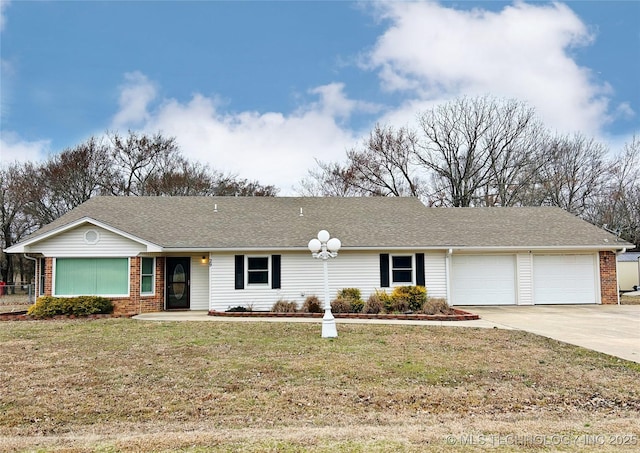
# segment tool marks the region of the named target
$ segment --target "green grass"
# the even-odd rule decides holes
[[[468,446],[446,444],[447,437],[484,433],[534,435],[562,433],[640,435],[640,365],[522,332],[444,327],[340,324],[338,339],[321,339],[319,324],[207,322],[157,323],[122,319],[0,323],[0,447],[18,451],[381,451],[466,450]],[[528,451],[531,445],[508,445],[507,450]],[[612,452],[621,448],[604,445]],[[473,445],[480,450],[488,445]]]

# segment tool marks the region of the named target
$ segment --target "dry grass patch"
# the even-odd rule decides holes
[[[565,435],[568,439],[586,435],[626,435],[640,443],[640,365],[522,332],[448,327],[363,325],[339,325],[339,339],[321,339],[319,324],[197,322],[149,323],[125,319],[3,323],[0,333],[0,447],[10,450],[113,451],[170,450],[205,451],[413,451],[448,449],[452,438],[461,451],[471,435]],[[526,438],[504,438],[511,450],[530,449]],[[621,446],[605,444],[605,448],[616,452]],[[493,447],[479,444],[476,436],[474,448]]]

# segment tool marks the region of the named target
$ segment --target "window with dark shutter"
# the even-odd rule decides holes
[[[235,290],[244,289],[244,255],[235,255]]]
[[[425,268],[424,264],[425,257],[424,253],[418,253],[415,255],[416,263],[416,285],[421,286],[426,286]]]
[[[406,283],[411,284],[413,281],[412,256],[392,256],[392,279],[393,283]]]
[[[281,289],[281,255],[272,255],[271,260],[272,258],[272,289]]]
[[[389,270],[389,254],[380,254],[380,287],[390,287]]]

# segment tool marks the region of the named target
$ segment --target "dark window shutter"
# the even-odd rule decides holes
[[[425,286],[425,274],[424,261],[425,257],[424,253],[418,253],[415,255],[416,263],[416,286]]]
[[[389,274],[389,254],[380,254],[380,287],[390,287]]]
[[[281,255],[272,255],[272,289],[281,289]]]
[[[235,255],[235,288],[236,290],[240,289],[244,289],[244,255]]]

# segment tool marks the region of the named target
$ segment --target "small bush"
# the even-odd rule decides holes
[[[429,315],[440,314],[450,314],[452,311],[445,298],[430,298],[423,304],[422,312]]]
[[[226,312],[247,312],[251,311],[251,310],[243,306],[235,306],[237,307],[233,307],[226,310]]]
[[[386,313],[405,313],[410,311],[409,304],[408,300],[402,297],[395,297],[389,296],[388,300],[385,300],[385,305],[384,303]]]
[[[35,318],[46,318],[61,315],[88,316],[94,314],[108,314],[113,312],[113,303],[108,299],[96,296],[83,296],[67,298],[61,297],[44,296],[39,298],[34,305],[29,308],[27,314]]]
[[[339,297],[331,302],[331,308],[332,312],[337,313],[348,313],[352,312],[352,305],[351,300],[343,297]]]
[[[350,305],[349,312],[358,313],[362,311],[364,304],[364,302],[361,297],[361,291],[357,288],[344,288],[338,292],[337,299],[344,299],[349,301]]]
[[[281,299],[275,303],[271,309],[271,312],[284,313],[294,313],[298,311],[297,303],[294,301],[289,301]]]
[[[301,309],[302,312],[309,313],[322,313],[323,311],[322,304],[317,296],[311,295],[313,296],[308,296],[305,300]]]
[[[418,312],[422,310],[424,305],[427,300],[427,292],[425,287],[421,286],[399,286],[393,289],[392,296],[391,294],[392,299],[397,299],[394,303],[397,307],[402,307],[405,309],[399,309],[396,311],[409,311]]]
[[[384,292],[380,292],[376,291],[375,293],[370,295],[363,307],[362,312],[369,314],[377,314],[383,312],[385,307],[384,300],[383,300],[385,295],[388,299],[388,295]]]

